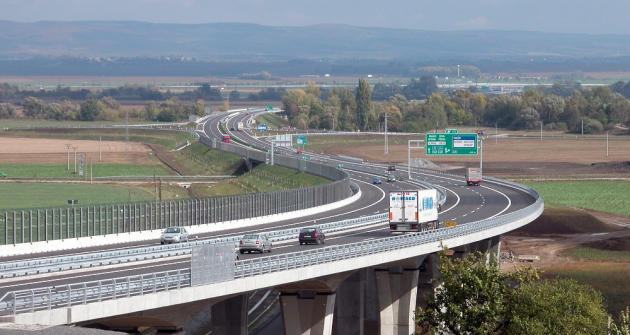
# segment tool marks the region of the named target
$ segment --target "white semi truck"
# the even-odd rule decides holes
[[[238,131],[242,131],[244,128],[244,123],[242,122],[237,122],[237,129]]]
[[[389,196],[390,207],[389,214],[389,220],[390,232],[394,233],[398,232],[402,233],[407,232],[419,232],[438,228],[439,224],[438,214],[440,207],[437,200],[437,192],[434,188],[427,190],[399,191],[390,191]]]
[[[467,168],[466,171],[466,181],[468,186],[474,186],[472,185],[478,186],[481,184],[482,180],[482,169],[480,168]]]

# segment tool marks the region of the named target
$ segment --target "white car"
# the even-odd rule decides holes
[[[161,244],[170,243],[175,243],[188,242],[189,238],[189,234],[185,228],[181,227],[168,227],[162,232],[161,239]]]
[[[239,242],[239,252],[242,254],[247,251],[250,253],[254,251],[262,253],[266,251],[271,252],[272,244],[270,240],[263,234],[248,234],[243,236]]]

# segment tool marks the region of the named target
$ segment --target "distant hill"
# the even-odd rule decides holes
[[[183,57],[201,60],[229,61],[282,61],[294,59],[373,59],[377,60],[418,59],[426,60],[453,59],[469,60],[492,59],[508,59],[533,57],[594,58],[624,56],[630,55],[630,35],[557,34],[517,31],[453,31],[447,32],[350,26],[330,24],[301,27],[282,27],[235,23],[199,24],[161,24],[141,22],[117,21],[49,22],[23,23],[0,21],[0,59],[22,59],[40,56],[49,57]]]

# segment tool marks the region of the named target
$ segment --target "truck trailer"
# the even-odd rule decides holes
[[[389,196],[390,204],[389,219],[390,233],[418,232],[438,228],[439,224],[438,216],[439,206],[437,199],[437,191],[433,188],[428,190],[398,191],[390,191]]]
[[[465,178],[466,176],[466,181],[468,186],[474,186],[472,185],[478,186],[481,184],[482,180],[482,169],[480,168],[467,168]]]
[[[244,125],[243,122],[237,122],[237,131],[242,131],[244,129]]]

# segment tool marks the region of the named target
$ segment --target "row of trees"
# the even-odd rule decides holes
[[[126,85],[114,88],[108,88],[96,91],[85,89],[74,90],[69,87],[58,86],[54,89],[50,90],[36,89],[37,90],[21,89],[15,85],[5,83],[0,85],[0,99],[33,97],[40,98],[59,98],[73,100],[101,99],[106,97],[110,97],[119,100],[165,101],[172,98],[177,97],[181,100],[187,100],[192,101],[201,99],[208,101],[220,101],[225,99],[218,87],[211,87],[209,83],[195,83],[196,88],[179,93],[172,93],[169,89],[165,92],[161,91],[153,85]],[[227,93],[231,100],[245,99],[253,101],[263,100],[274,101],[279,101],[286,92],[285,88],[266,88],[257,93],[251,93],[246,96],[241,96],[241,93],[235,89]]]
[[[473,93],[469,90],[457,90],[439,93],[433,77],[424,77],[404,87],[394,85],[390,86],[377,84],[372,92],[365,81],[361,78],[356,91],[351,91],[346,88],[335,88],[328,90],[323,90],[311,83],[306,89],[287,92],[282,98],[283,106],[292,125],[301,129],[312,128],[322,128],[346,131],[383,131],[384,117],[388,115],[388,131],[421,132],[449,126],[468,126],[481,125],[505,127],[517,130],[538,129],[542,123],[547,130],[557,130],[579,132],[596,133],[619,124],[627,126],[630,122],[630,101],[622,95],[612,91],[610,87],[598,87],[592,88],[572,87],[563,91],[568,97],[545,93],[561,91],[558,86],[540,90],[528,89],[521,94],[489,96]],[[372,94],[381,94],[388,89],[396,93],[383,102],[372,102]],[[409,100],[408,95],[424,100]]]
[[[26,97],[22,103],[22,112],[25,118],[65,121],[69,120],[84,121],[115,121],[125,117],[128,112],[131,118],[167,122],[186,120],[191,115],[203,116],[206,105],[202,99],[184,103],[177,98],[172,98],[158,103],[154,102],[147,103],[144,109],[137,109],[123,110],[118,102],[111,97],[104,97],[100,99],[89,99],[80,104],[74,103],[67,99],[59,103],[46,103],[42,100],[34,97]],[[0,118],[7,119],[16,117],[14,105],[7,103],[0,103]]]
[[[439,255],[438,269],[440,276],[433,282],[439,285],[437,289],[426,297],[427,307],[418,309],[416,313],[416,320],[420,334],[553,334],[557,335],[596,334],[629,335],[630,323],[627,310],[621,313],[618,324],[608,325],[608,318],[601,293],[588,286],[579,285],[576,281],[568,279],[554,279],[540,280],[538,272],[534,267],[518,268],[513,273],[502,273],[495,258],[487,264],[488,254],[471,253],[462,259],[450,259],[443,250]]]

